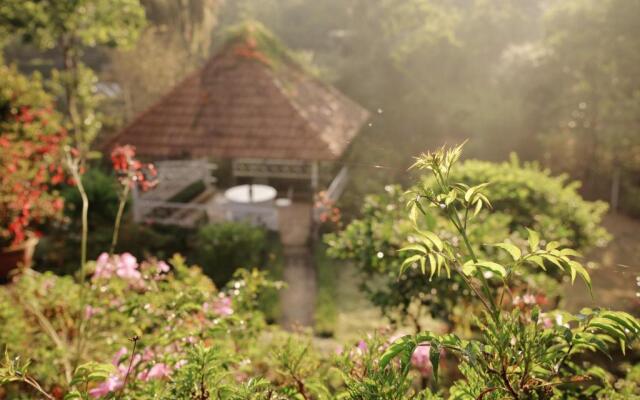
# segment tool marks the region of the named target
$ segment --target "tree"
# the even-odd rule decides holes
[[[552,163],[555,167],[571,171],[583,180],[590,194],[605,197],[610,193],[612,208],[617,208],[620,188],[638,186],[631,178],[640,171],[640,137],[637,133],[640,128],[640,75],[638,67],[640,60],[640,29],[637,23],[637,16],[640,11],[640,2],[616,0],[573,0],[555,3],[545,18],[546,37],[543,44],[547,50],[533,87],[535,92],[554,101],[546,101],[535,95],[532,100],[542,105],[540,130]]]
[[[341,205],[354,208],[362,195],[381,182],[407,183],[406,168],[416,148],[435,147],[443,142],[474,137],[483,139],[471,141],[469,154],[499,161],[511,151],[527,152],[527,159],[533,156],[525,102],[521,100],[522,92],[514,88],[502,66],[502,54],[512,46],[538,38],[541,9],[539,1],[508,0],[493,1],[399,0],[327,0],[320,2],[288,0],[280,1],[242,0],[226,4],[222,11],[221,20],[223,24],[248,15],[263,22],[292,48],[305,51],[318,67],[324,78],[331,80],[338,88],[372,112],[370,124],[364,127],[346,161],[356,176]],[[290,24],[292,20],[304,20],[305,24]]]
[[[79,175],[85,167],[92,143],[100,130],[101,124],[96,108],[100,100],[96,93],[95,86],[97,79],[93,71],[81,62],[84,49],[100,46],[124,46],[134,42],[140,29],[145,23],[144,10],[138,0],[73,0],[67,1],[45,0],[7,0],[0,5],[0,26],[27,43],[31,43],[41,50],[55,50],[62,58],[62,68],[52,70],[52,85],[59,98],[65,117],[65,123],[73,139],[72,144],[76,151],[75,155],[68,154],[67,163],[83,199],[83,226],[81,252],[81,270],[84,271],[86,256],[88,200]]]
[[[102,75],[103,78],[116,82],[121,90],[120,103],[116,104],[112,114],[124,117],[124,121],[115,121],[116,126],[129,120],[144,110],[160,97],[165,94],[189,73],[200,66],[209,58],[215,37],[214,31],[218,22],[219,0],[144,0],[149,25],[144,29],[134,47],[125,50],[115,49],[109,52],[109,59]]]

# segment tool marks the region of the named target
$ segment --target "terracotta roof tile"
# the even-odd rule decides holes
[[[239,56],[228,48],[212,58],[203,68],[187,78],[120,132],[111,143],[133,144],[140,155],[155,158],[166,158],[183,156],[233,158],[241,157],[310,160],[332,160],[340,157],[368,117],[368,112],[330,86],[307,74],[294,64],[272,67],[260,61]]]

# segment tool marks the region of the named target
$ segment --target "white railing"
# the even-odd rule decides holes
[[[349,175],[347,166],[344,166],[339,172],[333,180],[327,190],[327,196],[331,201],[336,202],[340,197],[344,191],[348,182]]]

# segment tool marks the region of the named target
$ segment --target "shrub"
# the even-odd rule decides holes
[[[547,241],[535,231],[528,230],[527,245],[521,248],[508,241],[490,244],[473,243],[468,231],[479,211],[491,206],[484,182],[474,186],[452,180],[452,168],[462,153],[460,147],[424,154],[418,158],[413,167],[432,172],[433,184],[420,186],[410,192],[409,217],[414,226],[414,240],[401,250],[407,256],[400,270],[417,269],[426,274],[446,277],[459,276],[481,308],[474,321],[479,333],[468,339],[452,334],[443,335],[427,332],[406,336],[392,344],[380,358],[382,368],[396,358],[405,367],[419,346],[428,345],[435,384],[438,380],[439,361],[443,350],[459,359],[459,368],[464,378],[450,387],[451,399],[535,399],[572,398],[592,393],[602,387],[600,370],[580,361],[579,357],[592,352],[601,352],[608,355],[610,346],[620,347],[623,352],[640,336],[640,321],[627,313],[598,309],[583,309],[576,315],[557,310],[543,313],[536,301],[523,301],[511,290],[514,278],[528,269],[554,268],[570,276],[572,281],[578,276],[591,288],[590,276],[578,259],[580,253],[555,241]],[[443,216],[452,226],[458,240],[440,236],[426,228],[424,223],[435,214]],[[494,248],[505,254],[506,258],[479,253],[475,250],[482,245]]]
[[[428,282],[418,278],[420,271],[411,269],[398,278],[398,272],[405,257],[398,252],[408,237],[414,236],[413,225],[404,210],[403,191],[399,186],[386,186],[384,193],[365,197],[361,218],[351,221],[342,232],[324,236],[331,256],[352,261],[365,277],[361,286],[372,302],[381,308],[385,314],[393,319],[413,323],[419,331],[425,313],[461,330],[469,329],[467,316],[470,311],[472,294],[456,276],[453,285],[434,275]],[[578,183],[566,183],[566,176],[555,177],[535,164],[522,164],[513,156],[511,161],[498,164],[480,161],[467,161],[451,172],[450,179],[472,186],[491,181],[493,213],[479,213],[473,226],[469,227],[468,234],[473,243],[491,243],[509,235],[511,242],[522,248],[526,244],[526,226],[541,232],[549,239],[583,251],[606,242],[609,236],[599,224],[606,207],[605,203],[584,201],[577,192]],[[559,294],[556,272],[543,273],[536,272],[523,278],[534,292],[539,287],[550,303],[557,302]],[[425,226],[443,237],[459,240],[444,217],[430,213],[425,219]],[[435,183],[434,177],[424,177],[416,188],[429,187]],[[495,254],[495,249],[477,245],[474,250],[481,254]]]
[[[22,360],[34,360],[28,371],[48,393],[58,391],[69,392],[88,368],[107,368],[104,384],[92,384],[88,387],[107,396],[123,386],[126,367],[133,354],[136,362],[130,389],[140,394],[152,392],[168,371],[178,370],[183,360],[190,360],[206,340],[214,340],[218,349],[210,351],[226,355],[233,348],[252,349],[247,343],[265,326],[261,313],[256,310],[258,296],[263,290],[277,286],[259,272],[239,271],[227,289],[219,291],[199,269],[186,266],[180,257],[175,257],[170,265],[156,259],[140,263],[129,253],[111,256],[105,253],[89,266],[91,279],[87,288],[70,278],[29,271],[19,277],[14,284],[0,288],[0,325],[13,328],[0,330],[0,348],[7,350]],[[24,393],[20,386],[9,386],[9,393]],[[0,384],[5,384],[3,373],[8,371],[0,369]],[[243,359],[233,357],[233,363]],[[135,336],[135,350],[131,340]],[[15,363],[12,356],[7,363]],[[81,366],[90,361],[92,366]]]
[[[259,265],[266,250],[266,235],[264,231],[247,223],[229,222],[224,222],[217,224],[211,224],[201,227],[196,234],[193,256],[195,263],[201,266],[205,274],[212,278],[216,284],[224,284],[229,281],[236,269],[242,267],[254,267]]]
[[[46,236],[40,241],[36,251],[36,265],[45,266],[50,270],[60,274],[69,274],[75,272],[79,266],[78,260],[80,243],[82,199],[78,191],[75,187],[67,187],[60,191],[64,201],[64,219],[47,227],[44,231]],[[88,212],[89,231],[88,250],[88,257],[93,260],[109,247],[112,239],[115,218],[118,210],[119,194],[119,185],[114,176],[94,166],[81,176],[90,205]],[[128,251],[140,259],[150,254],[160,258],[169,258],[176,253],[185,254],[191,233],[183,228],[168,226],[153,226],[135,223],[125,215],[120,236],[120,245],[116,247],[117,251]]]
[[[43,90],[39,75],[27,77],[20,74],[13,68],[0,64],[0,246],[21,243],[28,234],[42,227],[47,220],[61,218],[63,203],[62,198],[54,187],[60,184],[65,178],[62,165],[63,149],[67,136],[60,123],[60,117],[53,109],[53,101]]]

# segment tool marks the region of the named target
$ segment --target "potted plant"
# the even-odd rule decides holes
[[[38,228],[48,221],[62,216],[63,201],[55,186],[63,182],[65,174],[62,165],[62,151],[66,138],[66,133],[60,123],[60,119],[53,109],[50,97],[44,92],[39,75],[27,77],[20,74],[12,67],[0,64],[0,280],[6,279],[10,271],[20,265],[29,266],[38,235]]]

